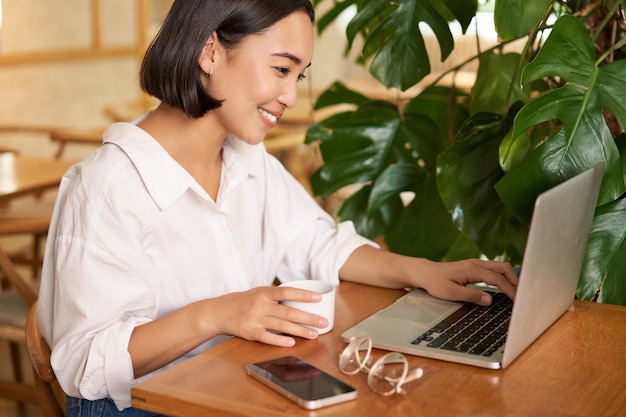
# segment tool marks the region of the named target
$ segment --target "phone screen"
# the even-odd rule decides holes
[[[314,409],[356,398],[356,389],[319,369],[294,356],[289,356],[248,365],[247,370],[250,375],[276,390],[307,409]]]

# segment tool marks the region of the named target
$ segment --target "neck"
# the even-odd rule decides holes
[[[198,119],[191,119],[183,113],[164,104],[160,104],[149,116],[138,125],[155,139],[168,153],[176,161],[194,177],[197,181],[211,196],[215,201],[217,194],[221,173],[222,155],[221,150],[224,142],[225,132],[218,128],[210,113]]]

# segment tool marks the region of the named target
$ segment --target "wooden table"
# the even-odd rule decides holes
[[[626,307],[575,301],[573,308],[565,314],[505,370],[490,370],[409,356],[410,365],[425,368],[424,378],[407,385],[408,396],[381,397],[368,389],[365,373],[352,376],[342,375],[337,366],[338,355],[345,345],[339,335],[346,329],[375,311],[390,304],[405,292],[343,282],[339,287],[334,330],[316,340],[299,340],[294,348],[278,348],[234,338],[207,351],[132,388],[134,407],[174,416],[188,417],[199,416],[352,416],[356,417],[423,416],[625,416],[626,409]],[[245,364],[291,354],[298,356],[359,389],[357,400],[311,412],[304,410],[246,375]],[[376,358],[383,352],[375,350]]]
[[[2,153],[0,156],[0,203],[19,196],[39,193],[58,186],[63,175],[71,166],[74,162],[62,160],[54,160],[42,158],[34,158],[18,156],[11,153]]]

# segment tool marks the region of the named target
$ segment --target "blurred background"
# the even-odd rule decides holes
[[[158,29],[160,23],[170,7],[172,0],[20,0],[0,0],[0,126],[53,127],[80,129],[100,128],[117,119],[131,118],[140,114],[152,104],[142,94],[138,86],[138,70],[144,50]],[[309,107],[309,99],[338,79],[366,90],[378,87],[363,68],[353,63],[353,59],[344,56],[345,45],[344,26],[351,19],[349,10],[339,24],[330,28],[317,40],[314,60],[306,81],[301,84],[302,98],[299,107]],[[14,147],[29,155],[46,157],[54,156],[58,145],[42,134],[40,140],[11,133],[0,136],[0,147]],[[462,61],[465,57],[455,48],[455,56],[450,56],[445,63],[439,63],[437,42],[427,40],[427,45],[432,53],[433,75]],[[497,40],[490,15],[479,25],[483,47]],[[468,56],[475,52],[476,40],[472,32],[462,37],[458,29],[456,43],[465,43]],[[94,149],[68,146],[62,155],[67,158],[80,158]]]
[[[149,108],[152,103],[142,95],[138,85],[138,70],[143,54],[173,0],[39,0],[0,0],[0,126],[8,126],[85,129],[99,128],[119,119],[133,118]],[[342,57],[344,40],[340,32],[331,30],[318,41],[315,61],[307,82],[302,83],[302,89],[321,89],[336,79],[350,76],[350,66]],[[29,155],[47,157],[55,155],[57,145],[43,134],[24,136],[12,131],[0,135],[0,146],[16,148]],[[62,155],[67,158],[80,158],[93,150],[69,145]]]

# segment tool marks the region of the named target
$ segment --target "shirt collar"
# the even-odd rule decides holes
[[[112,124],[105,132],[103,138],[103,144],[110,143],[122,149],[134,165],[140,175],[145,186],[155,202],[162,211],[175,202],[180,196],[190,189],[197,193],[202,198],[210,201],[208,194],[204,191],[190,174],[168,154],[158,142],[146,132],[133,124],[121,122]],[[257,158],[253,157],[264,150],[262,146],[252,145],[247,144],[233,136],[229,135],[224,142],[223,151],[223,170],[219,193],[232,191],[235,187],[250,176],[257,176],[261,168]]]

